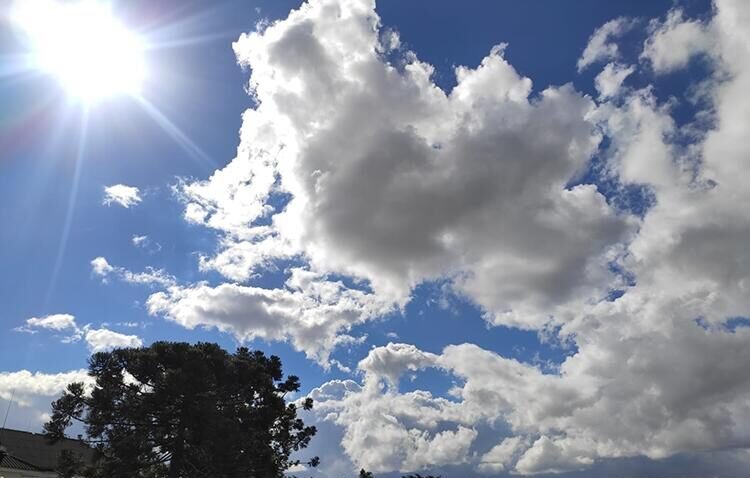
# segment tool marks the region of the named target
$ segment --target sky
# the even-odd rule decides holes
[[[11,428],[39,431],[52,401],[70,381],[85,380],[86,360],[92,353],[164,340],[217,342],[229,350],[243,344],[281,357],[287,373],[298,375],[316,407],[303,418],[320,429],[306,453],[321,456],[321,467],[300,473],[325,478],[344,477],[363,467],[387,478],[414,471],[453,477],[528,476],[666,478],[743,477],[750,464],[750,187],[750,130],[750,3],[741,0],[481,1],[314,0],[126,1],[108,4],[107,22],[78,22],[75,14],[54,15],[56,0],[0,3],[0,414]],[[19,15],[20,3],[44,5]]]

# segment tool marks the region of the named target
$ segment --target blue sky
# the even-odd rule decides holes
[[[291,1],[113,2],[113,16],[145,40],[146,77],[137,94],[118,94],[86,103],[51,73],[30,67],[36,53],[26,30],[11,18],[12,2],[3,5],[0,39],[0,304],[0,412],[14,399],[7,426],[38,430],[51,397],[84,366],[91,351],[162,340],[215,341],[230,349],[243,343],[278,356],[320,405],[308,418],[321,428],[312,450],[324,460],[318,476],[339,476],[363,466],[384,475],[428,470],[451,476],[500,476],[562,473],[566,476],[737,476],[748,463],[748,374],[741,368],[750,338],[740,318],[750,316],[747,195],[744,180],[750,172],[743,120],[750,106],[741,93],[749,78],[750,12],[741,0],[453,2],[322,0],[302,5]]]

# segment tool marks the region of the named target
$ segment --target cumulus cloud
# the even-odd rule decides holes
[[[33,333],[33,329],[40,328],[59,331],[68,329],[75,328],[75,317],[69,314],[54,314],[38,318],[34,317],[26,320],[26,325],[17,329],[20,331],[29,332]]]
[[[651,34],[645,44],[641,58],[649,61],[654,71],[658,74],[667,73],[685,67],[691,58],[698,55],[711,52],[714,47],[714,36],[707,25],[697,20],[685,20],[683,12],[679,9],[671,10],[664,22],[656,20],[650,24]]]
[[[30,407],[37,397],[43,397],[48,398],[55,397],[59,394],[72,382],[78,382],[91,383],[90,378],[84,369],[59,373],[32,372],[27,370],[11,372],[0,372],[0,398],[7,400],[13,399],[14,403],[22,407]]]
[[[531,80],[522,76],[504,59],[505,44],[494,47],[477,67],[456,67],[457,86],[450,92],[441,91],[431,80],[433,68],[408,51],[403,69],[383,60],[379,21],[371,1],[330,1],[305,4],[284,20],[240,38],[234,45],[240,63],[252,68],[250,86],[260,106],[245,112],[237,158],[207,180],[181,185],[187,220],[216,229],[224,234],[218,253],[201,259],[201,268],[217,270],[232,281],[244,282],[278,260],[302,258],[316,274],[349,276],[369,286],[378,298],[400,308],[408,301],[413,287],[425,281],[450,277],[456,293],[465,294],[486,310],[488,321],[531,328],[547,322],[551,309],[603,299],[616,276],[608,264],[617,254],[616,246],[632,232],[634,219],[611,208],[593,185],[567,186],[585,171],[601,137],[587,117],[597,106],[570,86],[552,87],[531,96]]]
[[[619,55],[619,48],[617,44],[614,40],[626,33],[633,27],[635,23],[633,19],[621,17],[604,24],[595,31],[590,38],[587,45],[577,63],[579,72],[591,65],[597,62],[617,59]]]
[[[600,99],[605,100],[616,96],[621,92],[624,81],[635,71],[635,67],[631,66],[626,66],[615,63],[608,63],[605,67],[595,78],[595,86],[600,95]]]
[[[744,94],[750,77],[748,7],[741,1],[721,0],[709,25],[698,24],[671,13],[665,24],[652,28],[643,52],[657,74],[684,65],[696,51],[712,56],[720,73],[708,83],[715,126],[701,135],[683,136],[671,115],[671,104],[658,99],[651,88],[626,89],[621,86],[636,67],[610,63],[596,81],[601,96],[598,104],[567,87],[550,88],[532,99],[530,80],[519,75],[503,58],[504,44],[493,49],[477,68],[458,67],[456,88],[446,94],[430,81],[431,67],[410,53],[402,70],[377,56],[378,21],[368,2],[319,2],[308,4],[267,29],[242,37],[235,46],[239,59],[253,68],[251,85],[261,105],[246,114],[239,157],[224,171],[194,186],[201,194],[183,189],[190,219],[223,232],[231,262],[207,258],[204,264],[241,281],[274,258],[303,257],[318,274],[344,274],[367,282],[375,295],[398,305],[408,299],[412,285],[438,277],[451,277],[453,287],[484,309],[489,322],[552,332],[576,349],[553,374],[470,344],[449,346],[436,355],[402,343],[374,349],[359,365],[363,382],[335,381],[314,390],[320,418],[343,427],[342,446],[353,462],[377,471],[414,470],[430,465],[467,463],[480,472],[557,473],[585,468],[603,459],[642,456],[659,459],[683,452],[749,447],[750,379],[745,371],[750,330],[728,319],[749,316],[747,244],[750,234],[743,181],[750,173],[743,123],[750,106]],[[435,367],[456,378],[449,399],[424,391],[399,392],[398,376]],[[569,186],[587,166],[602,137],[608,138],[602,173],[621,187],[608,202],[593,185]],[[611,41],[632,23],[622,19],[597,31],[578,66],[619,58],[619,50]],[[619,205],[627,187],[642,188],[643,218],[631,217]],[[508,430],[485,454],[473,453],[483,429]],[[682,24],[702,29],[701,44],[683,44]],[[281,194],[289,199],[284,207],[269,206],[269,197]],[[612,288],[621,290],[618,299],[603,298]],[[199,310],[214,301],[207,298],[188,310]],[[249,203],[254,214],[242,217],[239,212]],[[230,185],[231,195],[211,194]]]
[[[744,330],[739,337],[725,331],[707,335],[698,327],[691,338],[659,338],[653,344],[641,337],[616,347],[609,342],[594,350],[586,348],[564,363],[560,375],[545,374],[538,369],[469,344],[449,346],[440,354],[427,354],[430,363],[425,362],[425,353],[411,346],[391,344],[374,350],[358,366],[365,375],[364,383],[334,381],[312,391],[319,417],[344,427],[343,449],[357,465],[380,470],[411,471],[447,463],[470,463],[477,471],[488,474],[510,471],[521,474],[555,473],[583,469],[602,459],[642,455],[657,459],[679,452],[734,446],[746,439],[749,380],[737,381],[745,357],[737,355],[749,336]],[[392,364],[402,364],[401,373],[417,366],[437,367],[453,375],[456,381],[449,400],[424,391],[401,392],[393,379],[399,367],[384,369],[370,365],[385,360]],[[501,422],[510,428],[511,435],[500,439],[492,449],[480,457],[470,452],[472,443],[479,435],[478,428],[489,430],[485,440],[501,435],[496,429]],[[724,364],[721,376],[733,379],[708,380],[705,375],[695,376],[697,363],[718,355],[716,362]],[[680,366],[685,351],[669,351],[669,344],[679,343],[694,352],[694,362]],[[450,436],[454,446],[451,454],[440,448],[443,437]],[[442,459],[429,450],[439,448]],[[627,351],[637,346],[635,354]]]
[[[81,337],[81,331],[76,324],[74,316],[69,314],[52,314],[40,318],[34,317],[27,319],[24,325],[14,328],[15,331],[20,332],[34,334],[41,330],[47,330],[64,334],[60,340],[67,343],[79,341]]]
[[[126,208],[138,205],[142,200],[139,188],[131,186],[127,186],[122,184],[115,184],[117,185],[106,186],[104,189],[104,195],[103,204],[108,206],[114,203]]]
[[[85,339],[91,352],[94,353],[107,351],[116,348],[140,347],[144,344],[141,339],[134,335],[129,335],[123,334],[103,328],[101,329],[90,329],[85,332]]]
[[[391,310],[391,305],[380,300],[372,294],[348,288],[341,282],[326,280],[318,275],[302,269],[293,269],[285,287],[277,289],[268,289],[231,284],[224,284],[214,287],[207,284],[198,284],[184,287],[174,286],[151,295],[147,302],[150,314],[159,314],[189,329],[200,327],[214,328],[231,333],[241,340],[251,340],[257,338],[268,340],[289,340],[298,349],[325,365],[331,350],[339,343],[350,343],[357,340],[345,333],[353,326],[371,318],[381,316]]]
[[[567,441],[560,444],[545,436],[543,436],[536,440],[533,444],[521,457],[518,461],[515,468],[518,473],[525,475],[529,475],[545,473],[562,473],[568,471],[579,470],[593,464],[593,459],[589,456],[594,454],[583,448],[576,449],[574,453],[569,453]]]
[[[450,346],[435,354],[404,343],[375,348],[358,365],[362,381],[332,381],[312,391],[319,419],[342,428],[342,447],[353,462],[374,471],[410,470],[460,463],[482,473],[559,473],[589,467],[604,459],[645,456],[656,460],[683,452],[750,448],[750,377],[743,368],[750,358],[750,328],[730,319],[750,316],[750,238],[747,127],[750,79],[750,5],[740,0],[717,0],[715,16],[705,23],[686,19],[676,10],[650,27],[642,56],[657,75],[684,66],[696,53],[709,56],[717,73],[703,84],[710,105],[702,113],[716,121],[678,127],[672,115],[673,101],[659,98],[653,88],[623,86],[639,66],[626,66],[615,40],[634,26],[631,19],[614,19],[595,32],[578,63],[580,70],[602,60],[608,63],[594,81],[600,96],[596,101],[565,85],[532,93],[532,83],[504,59],[505,45],[494,46],[477,67],[456,67],[457,86],[445,92],[432,82],[433,68],[408,51],[393,65],[382,56],[394,42],[384,40],[373,2],[365,0],[318,0],[304,4],[284,19],[241,37],[233,46],[241,64],[251,67],[250,87],[259,106],[244,113],[238,157],[206,180],[179,185],[186,220],[220,232],[219,251],[201,258],[202,269],[217,271],[233,282],[218,284],[167,285],[148,299],[149,311],[188,327],[214,327],[245,339],[286,340],[323,364],[336,344],[350,340],[350,328],[406,305],[416,285],[438,278],[483,310],[487,323],[535,330],[570,346],[573,353],[551,372],[469,344]],[[435,367],[455,381],[448,396],[398,389],[400,375]],[[257,274],[290,259],[305,266],[288,268],[286,283],[273,290],[244,284]],[[601,161],[595,173],[612,185],[606,198],[596,185],[583,183],[596,153]],[[631,214],[627,199],[638,190],[639,214]],[[93,269],[126,277],[104,260]],[[479,453],[477,443],[495,440]]]
[[[509,465],[518,460],[520,454],[528,448],[528,445],[522,437],[511,437],[505,439],[495,446],[482,456],[476,470],[483,474],[498,474],[508,470]]]
[[[104,257],[97,257],[91,261],[90,264],[92,268],[92,272],[96,275],[104,278],[115,270]]]
[[[50,403],[59,396],[68,385],[73,382],[82,382],[88,385],[93,383],[86,370],[81,369],[57,373],[34,372],[29,370],[9,371],[0,371],[0,404],[4,413],[8,413],[6,427],[13,429],[29,429],[41,431],[41,425],[49,420]]]
[[[89,324],[80,327],[76,321],[74,316],[69,314],[54,314],[39,318],[26,319],[25,324],[14,329],[19,332],[35,334],[42,330],[52,331],[62,335],[59,340],[64,343],[74,343],[83,339],[92,353],[104,351],[120,347],[139,347],[143,345],[142,339],[134,335],[126,335],[104,328],[95,329]]]
[[[392,386],[396,386],[400,375],[407,370],[413,371],[420,370],[433,365],[436,358],[434,354],[423,352],[413,345],[405,344],[389,343],[386,347],[378,348],[372,350],[365,359],[360,362],[359,368],[365,372],[386,378]]]

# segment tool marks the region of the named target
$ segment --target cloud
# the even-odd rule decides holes
[[[365,359],[360,362],[359,368],[367,373],[374,374],[386,378],[392,386],[396,386],[400,375],[406,370],[417,371],[434,365],[437,356],[433,354],[423,352],[413,345],[389,343],[387,346],[378,348],[372,350]]]
[[[135,273],[124,268],[111,265],[104,257],[95,257],[90,263],[93,272],[96,276],[100,277],[105,284],[112,275],[125,282],[133,284],[138,284],[152,286],[169,287],[176,285],[176,279],[172,276],[166,273],[164,270],[147,267],[144,272]]]
[[[298,464],[291,467],[285,471],[285,473],[290,474],[299,473],[303,473],[307,471],[308,469],[307,467],[301,464]]]
[[[408,345],[393,344],[373,349],[358,367],[365,374],[364,383],[333,381],[312,392],[318,416],[344,427],[343,449],[357,465],[381,471],[412,471],[444,464],[468,463],[484,474],[511,471],[521,474],[555,473],[583,469],[602,459],[643,455],[658,459],[680,452],[735,446],[745,438],[748,380],[741,371],[745,353],[739,352],[749,338],[746,330],[738,336],[724,331],[707,336],[698,326],[681,331],[691,335],[690,339],[683,337],[647,339],[640,337],[616,347],[617,336],[593,350],[586,347],[563,364],[560,374],[545,374],[532,365],[523,364],[470,344],[447,346],[441,354],[428,354],[431,363],[424,362],[425,353]],[[394,376],[415,368],[415,364],[440,368],[456,378],[451,400],[424,391],[400,392]],[[486,430],[484,440],[502,437],[490,451],[478,457],[470,446],[480,436],[479,429]],[[696,376],[696,366],[708,357],[716,357],[701,369],[708,370],[720,363],[722,379],[708,380],[705,375]],[[451,436],[455,446],[452,453],[419,451],[438,447],[444,436]],[[500,421],[510,429],[510,436],[504,437],[495,428]],[[693,362],[678,366],[688,350],[693,352]],[[402,367],[371,367],[383,361]],[[669,350],[679,343],[683,350]]]
[[[336,344],[351,341],[350,328],[406,306],[416,285],[438,278],[483,310],[487,323],[530,329],[569,347],[572,353],[551,371],[470,344],[452,345],[434,353],[404,343],[375,348],[358,365],[362,381],[332,381],[314,390],[317,419],[341,429],[343,450],[354,463],[377,472],[419,470],[427,466],[461,465],[483,473],[559,473],[591,467],[608,460],[643,456],[656,460],[692,451],[750,449],[750,377],[745,369],[750,357],[750,293],[750,222],[748,218],[750,162],[746,120],[750,106],[750,4],[740,0],[717,0],[714,18],[701,24],[672,11],[664,23],[653,23],[642,54],[656,75],[682,67],[696,54],[706,54],[716,72],[700,85],[707,93],[703,112],[679,126],[673,117],[673,99],[660,99],[652,86],[623,88],[624,80],[644,65],[627,66],[613,40],[632,27],[632,20],[616,19],[595,32],[578,63],[581,69],[601,60],[609,62],[595,80],[600,96],[596,101],[565,85],[533,93],[531,79],[521,76],[503,57],[507,44],[493,47],[477,67],[456,67],[457,86],[446,93],[431,81],[433,68],[408,51],[394,65],[383,58],[379,21],[371,1],[324,0],[305,4],[285,19],[241,37],[234,47],[240,62],[252,69],[250,84],[259,106],[244,113],[238,157],[208,179],[178,186],[187,220],[220,232],[219,251],[200,260],[201,268],[217,271],[233,282],[168,286],[148,298],[149,311],[188,327],[214,327],[244,339],[286,340],[323,364]],[[402,373],[417,374],[427,367],[444,372],[454,383],[446,396],[420,390],[402,391],[397,384]],[[245,285],[253,276],[288,260],[305,264],[285,270],[286,283],[273,289]],[[100,260],[93,268],[126,276]],[[641,209],[631,214],[630,195]],[[602,188],[587,181],[594,174]]]
[[[90,329],[86,331],[85,336],[86,341],[91,353],[104,352],[116,348],[142,347],[143,342],[140,338],[134,335],[128,335],[119,333],[103,328],[101,329]]]
[[[457,86],[450,92],[441,91],[431,80],[432,68],[408,51],[401,69],[382,59],[378,18],[371,2],[312,2],[291,13],[287,19],[240,38],[233,46],[241,64],[252,67],[250,86],[260,106],[245,112],[238,157],[207,180],[184,184],[179,189],[188,220],[223,232],[218,253],[200,260],[203,270],[215,269],[234,282],[244,282],[281,260],[302,259],[315,274],[350,277],[370,287],[379,300],[401,307],[409,300],[413,287],[425,281],[450,278],[456,292],[465,295],[484,308],[489,322],[534,328],[546,323],[555,307],[571,307],[606,297],[616,276],[608,264],[617,253],[615,246],[628,237],[635,225],[634,219],[611,208],[593,185],[567,186],[585,170],[602,137],[587,117],[597,106],[570,86],[553,87],[531,96],[531,80],[522,76],[504,59],[505,44],[492,48],[478,67],[456,67]]]
[[[483,474],[487,474],[491,475],[500,473],[504,471],[508,471],[508,466],[518,460],[520,454],[528,448],[528,445],[522,437],[511,437],[505,439],[491,449],[481,457],[480,462],[477,466],[477,471]]]
[[[600,99],[605,100],[616,96],[621,92],[622,86],[627,77],[634,73],[636,67],[620,65],[616,63],[608,63],[605,67],[595,78],[595,86],[600,95]]]
[[[24,370],[13,372],[0,372],[0,398],[7,400],[13,399],[15,404],[22,406],[29,406],[35,396],[54,397],[59,394],[72,382],[83,382],[87,383],[91,381],[84,369],[72,371],[60,373],[47,373]]]
[[[54,314],[38,318],[34,317],[26,320],[26,325],[18,330],[26,332],[33,331],[33,329],[40,328],[58,331],[75,328],[75,321],[74,316],[67,314]]]
[[[94,329],[89,323],[80,328],[72,314],[54,314],[39,318],[33,318],[27,319],[24,325],[13,329],[19,332],[35,334],[41,330],[47,330],[65,334],[59,339],[64,343],[74,343],[83,339],[92,353],[104,351],[119,347],[139,347],[144,344],[138,336],[121,334],[105,328]]]
[[[578,72],[597,62],[617,59],[620,53],[617,43],[610,41],[621,36],[629,31],[635,24],[634,20],[626,17],[620,17],[606,23],[597,29],[591,36],[587,45],[577,63]]]
[[[61,337],[61,341],[65,343],[78,342],[81,338],[81,331],[76,324],[74,316],[69,314],[52,314],[39,318],[33,317],[26,320],[24,325],[14,328],[15,331],[20,332],[34,334],[41,330],[47,330],[66,334]]]
[[[133,235],[131,239],[133,246],[137,248],[142,249],[150,253],[154,253],[158,252],[162,249],[162,245],[159,243],[154,241],[149,237],[145,235]]]
[[[562,446],[546,436],[543,436],[536,440],[533,444],[523,455],[518,461],[515,468],[518,473],[525,475],[529,475],[545,473],[562,473],[568,471],[573,471],[588,467],[593,463],[593,459],[589,455],[594,453],[585,452],[585,448],[579,449],[572,453],[566,449],[568,444],[564,442]]]
[[[115,184],[117,185],[106,186],[104,189],[104,195],[103,204],[108,206],[114,203],[119,205],[125,208],[129,208],[137,205],[143,201],[138,187],[128,186],[121,184]]]
[[[679,9],[673,9],[668,15],[664,23],[654,19],[650,26],[651,34],[645,43],[641,58],[649,61],[654,71],[658,74],[664,74],[685,67],[691,58],[701,54],[710,53],[714,46],[714,37],[705,24],[696,20],[685,20],[683,11]]]
[[[510,471],[521,474],[556,473],[583,469],[610,458],[645,456],[656,460],[682,453],[750,448],[749,379],[743,364],[749,359],[750,329],[732,318],[750,317],[750,262],[747,247],[750,231],[746,207],[750,200],[743,180],[750,174],[744,117],[750,109],[745,91],[750,83],[750,23],[750,6],[746,2],[722,0],[709,27],[715,49],[708,50],[720,67],[716,78],[711,78],[713,127],[699,135],[681,134],[672,118],[669,104],[660,104],[650,88],[624,92],[620,101],[603,103],[592,116],[611,143],[606,152],[608,173],[624,186],[644,186],[655,199],[617,263],[633,275],[619,299],[586,304],[580,309],[556,314],[554,321],[559,325],[558,338],[571,341],[577,352],[562,362],[557,373],[546,373],[530,364],[520,363],[470,344],[451,346],[421,362],[422,351],[406,346],[377,348],[359,366],[366,376],[359,390],[352,386],[344,396],[321,401],[321,413],[345,429],[344,448],[353,461],[395,470],[412,469],[400,449],[371,436],[384,420],[394,436],[436,436],[437,430],[480,429],[502,423],[509,434],[474,464],[480,472]],[[423,391],[401,392],[392,382],[401,372],[431,364],[457,378],[449,400]],[[475,460],[470,448],[459,460]],[[372,367],[370,363],[385,363],[393,366]]]
[[[41,431],[42,424],[49,420],[50,403],[60,395],[71,382],[82,382],[89,386],[93,385],[93,380],[84,369],[54,373],[24,370],[14,371],[0,371],[0,406],[4,415],[7,411],[7,422],[3,425],[11,429],[36,430]]]
[[[104,257],[97,257],[90,262],[92,268],[92,272],[98,276],[105,277],[111,273],[115,270]]]
[[[381,316],[391,310],[391,305],[366,292],[347,288],[341,282],[325,280],[320,276],[303,269],[293,269],[285,288],[267,289],[225,283],[215,287],[205,284],[198,284],[186,287],[174,286],[165,291],[152,294],[147,301],[149,312],[154,315],[159,314],[187,328],[208,327],[231,333],[241,340],[251,340],[257,338],[268,340],[289,340],[297,349],[305,352],[310,357],[326,365],[330,351],[338,344],[356,341],[346,333],[351,327],[370,318]]]

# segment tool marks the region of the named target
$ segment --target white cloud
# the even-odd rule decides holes
[[[414,371],[433,366],[437,357],[434,354],[423,352],[413,345],[390,343],[384,347],[374,348],[364,360],[360,361],[359,368],[367,373],[374,374],[386,378],[392,386],[396,386],[399,376],[406,370]]]
[[[223,236],[217,255],[203,258],[200,265],[241,283],[278,260],[294,258],[307,264],[293,270],[285,286],[270,290],[236,283],[172,286],[149,297],[149,310],[188,327],[215,327],[245,339],[286,340],[323,363],[334,345],[348,339],[349,328],[405,305],[417,283],[442,278],[484,310],[487,322],[541,331],[575,349],[553,374],[470,344],[450,346],[435,354],[402,343],[376,348],[359,364],[363,382],[333,381],[313,391],[318,419],[342,428],[342,447],[354,463],[376,471],[417,470],[429,465],[466,464],[480,472],[547,473],[583,469],[604,459],[643,456],[658,459],[685,452],[750,448],[750,374],[750,327],[729,328],[729,317],[750,317],[750,219],[748,215],[750,165],[746,121],[750,107],[750,4],[740,0],[716,0],[716,16],[706,25],[673,14],[652,29],[644,54],[657,74],[684,66],[696,52],[709,55],[719,71],[705,85],[715,123],[701,134],[690,133],[701,125],[676,126],[669,101],[659,100],[653,88],[622,88],[633,68],[611,63],[598,78],[599,103],[564,85],[531,96],[531,80],[518,74],[503,57],[505,45],[497,46],[476,68],[458,67],[456,88],[446,93],[431,82],[432,67],[408,52],[399,68],[384,62],[373,2],[323,0],[306,4],[283,20],[242,38],[234,45],[240,61],[253,69],[250,84],[260,105],[244,114],[238,157],[207,180],[181,186],[187,220],[218,230]],[[448,398],[421,391],[399,392],[399,375],[434,366],[456,380]],[[632,21],[619,19],[597,30],[578,64],[581,69],[599,60],[616,60],[621,53],[611,39],[626,32]],[[609,203],[593,184],[568,187],[584,174],[603,137],[607,138],[602,174],[617,186]],[[621,211],[629,187],[641,188],[650,203],[639,219]],[[486,453],[476,453],[476,444],[488,428],[495,443]],[[342,275],[357,282],[355,289],[331,278]],[[614,301],[605,298],[614,288],[623,295]],[[699,28],[698,44],[684,35]],[[290,201],[278,208],[282,194]]]
[[[59,373],[47,373],[24,370],[13,372],[0,372],[0,398],[7,400],[13,399],[15,404],[22,406],[30,406],[35,397],[55,397],[59,394],[72,382],[81,382],[88,383],[92,381],[85,370],[81,370]]]
[[[351,380],[331,380],[312,390],[309,395],[315,402],[331,400],[341,400],[347,393],[354,392],[360,392],[363,388],[358,384]]]
[[[668,15],[664,22],[654,21],[650,25],[651,35],[646,42],[641,57],[650,61],[653,69],[657,74],[667,73],[685,67],[691,58],[700,54],[710,53],[714,46],[714,38],[707,25],[695,20],[685,20],[682,10],[674,9]]]
[[[610,21],[601,26],[591,36],[587,45],[577,63],[579,72],[594,63],[601,61],[616,60],[619,56],[619,47],[613,40],[628,32],[635,24],[633,20],[625,17],[621,17]]]
[[[231,333],[241,340],[260,338],[267,340],[289,340],[297,349],[305,352],[308,356],[325,364],[332,349],[339,343],[352,342],[353,338],[345,334],[351,327],[368,319],[381,316],[391,310],[391,304],[381,302],[372,294],[347,288],[340,282],[328,281],[317,275],[301,269],[293,269],[285,288],[267,289],[225,283],[215,287],[203,283],[187,287],[172,286],[166,291],[152,294],[147,301],[150,314],[161,314],[187,328],[212,327]]]
[[[143,343],[141,339],[134,335],[128,335],[119,333],[103,328],[100,329],[90,329],[85,332],[85,339],[89,348],[92,353],[102,352],[110,350],[114,348],[142,347]]]
[[[635,221],[609,207],[601,194],[590,184],[567,189],[566,185],[584,171],[601,137],[587,117],[597,105],[568,86],[551,88],[531,98],[531,80],[523,77],[503,58],[505,45],[496,46],[477,68],[457,67],[457,86],[446,94],[431,81],[432,67],[406,52],[402,71],[382,60],[378,20],[372,1],[312,2],[263,30],[243,36],[233,45],[240,62],[253,68],[250,84],[260,106],[245,113],[237,159],[208,179],[180,187],[187,219],[225,233],[216,256],[201,258],[202,269],[215,269],[233,281],[245,281],[278,259],[303,258],[315,273],[349,276],[370,285],[378,299],[401,308],[409,299],[413,286],[428,280],[453,277],[455,289],[484,307],[491,322],[533,328],[546,323],[553,308],[601,300],[616,277],[608,266],[614,247],[631,233]],[[282,193],[290,199],[282,211],[270,204]]]
[[[69,314],[55,314],[39,318],[33,318],[27,319],[24,325],[16,328],[16,331],[35,334],[41,330],[47,330],[65,334],[59,339],[64,343],[73,343],[84,339],[89,349],[93,353],[109,350],[118,347],[139,347],[143,345],[142,340],[134,335],[127,335],[115,332],[104,327],[97,329],[92,328],[91,324],[87,324],[81,327],[77,323],[74,316]]]
[[[162,248],[161,244],[153,240],[146,235],[132,235],[131,242],[134,247],[145,250],[150,253],[154,253],[160,251]]]
[[[101,277],[102,281],[106,283],[111,275],[115,275],[119,279],[127,283],[154,286],[167,287],[174,286],[176,282],[175,278],[161,269],[155,269],[148,266],[144,272],[135,273],[124,268],[111,265],[104,257],[96,257],[90,263],[93,273],[97,276]]]
[[[615,63],[608,63],[605,67],[595,78],[595,86],[600,95],[600,99],[604,100],[618,96],[622,89],[622,85],[627,78],[635,71],[635,67],[631,66],[626,66]]]
[[[74,316],[69,314],[52,314],[39,318],[33,317],[26,320],[24,325],[14,328],[15,331],[20,332],[34,334],[41,330],[47,330],[64,334],[59,339],[64,343],[78,342],[81,338],[81,331],[76,324]]]
[[[103,204],[106,205],[117,204],[125,208],[129,208],[138,205],[142,200],[139,188],[131,186],[127,186],[122,184],[115,184],[117,185],[106,186],[104,189],[104,195]]]
[[[399,372],[396,367],[369,367],[389,356],[388,363],[402,364],[401,373],[422,362],[424,353],[409,346],[393,344],[375,349],[359,365],[365,376],[364,383],[333,381],[312,392],[318,416],[344,428],[343,449],[357,465],[380,471],[411,471],[442,464],[470,463],[483,473],[514,472],[522,474],[553,473],[583,469],[604,458],[644,455],[657,459],[679,452],[730,447],[744,439],[750,418],[744,411],[750,404],[746,399],[750,381],[741,371],[748,354],[741,351],[750,335],[747,331],[706,334],[697,326],[686,326],[680,332],[691,337],[632,338],[618,345],[619,337],[608,330],[608,342],[584,347],[564,363],[559,375],[546,375],[536,368],[468,344],[447,347],[440,355],[429,354],[432,364],[455,376],[457,384],[451,392],[453,400],[437,397],[425,391],[401,392],[392,380]],[[477,427],[494,427],[498,422],[507,424],[512,436],[503,438],[486,454],[478,457],[471,452],[471,444],[478,437]],[[436,448],[448,431],[455,445],[452,453],[418,451]],[[711,379],[695,372],[719,366],[722,378]],[[686,350],[691,352],[694,360],[682,365],[678,361],[687,359]],[[697,365],[712,356],[711,365]],[[406,349],[413,360],[402,360]],[[493,430],[485,439],[498,436]]]
[[[528,449],[528,443],[521,437],[511,437],[505,439],[491,449],[481,457],[481,461],[477,466],[477,470],[483,474],[497,474],[504,471],[508,471],[508,467],[517,461],[520,453]]]
[[[291,467],[285,471],[286,474],[303,473],[307,471],[308,469],[307,467],[301,464],[298,464]]]
[[[50,403],[60,395],[71,382],[82,382],[89,386],[93,384],[93,380],[88,375],[86,370],[81,369],[57,373],[34,372],[29,370],[9,371],[0,371],[0,403],[3,413],[8,412],[6,427],[12,429],[35,430],[41,431],[42,424],[49,420]]]
[[[366,374],[363,386],[350,381],[336,381],[330,382],[313,391],[311,395],[316,401],[316,413],[327,420],[335,422],[345,428],[342,443],[344,450],[357,465],[376,472],[396,470],[410,471],[419,470],[429,466],[462,463],[469,460],[469,450],[478,433],[474,428],[455,421],[458,404],[433,396],[428,392],[421,391],[399,394],[397,386],[398,373],[408,370],[414,370],[435,364],[438,357],[404,344],[390,344],[386,347],[373,349],[358,367]],[[385,393],[381,388],[382,384],[386,386]],[[448,423],[453,426],[440,427]]]
[[[545,473],[561,473],[569,471],[573,471],[588,467],[593,463],[593,459],[587,455],[594,454],[585,448],[578,449],[573,451],[566,449],[568,443],[563,440],[561,445],[546,436],[543,436],[536,440],[533,444],[522,456],[518,461],[515,468],[518,473],[525,475],[529,475]]]
[[[90,262],[92,268],[92,272],[96,275],[104,278],[115,270],[104,257],[97,257]]]
[[[69,314],[54,314],[38,318],[34,317],[26,320],[26,325],[21,328],[25,332],[33,331],[33,329],[40,328],[58,331],[75,328],[75,317]]]

